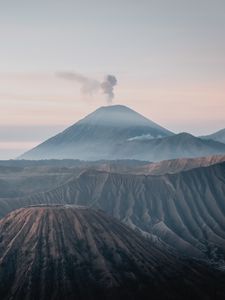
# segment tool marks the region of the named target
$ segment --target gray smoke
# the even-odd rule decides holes
[[[61,72],[57,73],[57,76],[61,77],[67,80],[70,80],[78,82],[81,86],[81,90],[82,94],[87,94],[92,95],[98,91],[100,87],[100,83],[96,80],[91,78],[86,77],[80,74],[72,72]]]
[[[70,72],[58,72],[56,75],[67,80],[70,80],[78,82],[81,86],[81,90],[82,94],[87,94],[92,95],[100,91],[102,91],[106,96],[106,98],[107,104],[111,104],[114,97],[114,88],[117,83],[117,80],[115,76],[111,75],[107,75],[104,80],[105,81],[101,82],[95,79],[89,78],[78,73]]]
[[[107,98],[107,103],[110,104],[111,104],[114,97],[114,86],[116,86],[117,82],[117,80],[115,76],[111,75],[107,75],[105,78],[105,79],[101,84],[101,88],[104,94],[106,94]]]

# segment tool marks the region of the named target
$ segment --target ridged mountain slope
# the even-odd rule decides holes
[[[129,171],[132,173],[139,174],[154,175],[171,174],[178,173],[182,171],[189,170],[201,167],[205,167],[216,164],[220,162],[224,162],[225,160],[225,155],[215,155],[211,156],[207,156],[195,158],[185,158],[169,160],[166,160],[158,162],[146,164],[134,167]]]
[[[149,299],[149,297],[153,299],[212,299],[216,295],[218,299],[222,299],[225,289],[222,284],[225,275],[202,263],[195,261],[186,261],[178,258],[167,251],[163,251],[141,236],[118,221],[110,218],[102,213],[93,210],[68,206],[53,206],[49,207],[33,207],[21,209],[13,212],[0,221],[0,291],[1,299],[27,300],[78,299]]]
[[[193,256],[207,257],[225,265],[225,204],[224,200],[225,190],[225,162],[208,167],[204,167],[178,173],[158,176],[152,176],[106,173],[108,172],[87,171],[83,173],[77,178],[70,179],[68,182],[50,191],[36,194],[28,197],[9,199],[0,199],[0,212],[2,216],[16,208],[22,207],[26,205],[44,203],[60,203],[79,204],[102,209],[111,215],[121,220],[132,227],[142,231],[142,233],[159,238],[170,246],[175,248],[185,254]]]

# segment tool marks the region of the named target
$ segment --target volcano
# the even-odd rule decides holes
[[[54,205],[56,206],[34,206],[17,210],[8,215],[0,221],[0,295],[2,300],[15,299],[39,300],[66,299],[149,299],[149,295],[154,299],[211,299],[212,295],[216,295],[218,299],[223,299],[224,288],[221,284],[224,279],[224,275],[202,263],[177,258],[174,254],[152,243],[136,232],[114,219],[109,217],[102,212],[80,207]]]
[[[36,160],[41,159],[59,159],[68,158],[86,160],[114,159],[119,157],[119,153],[116,154],[117,150],[124,142],[128,142],[131,140],[142,140],[166,137],[172,135],[173,133],[151,121],[128,107],[120,105],[101,107],[64,131],[53,137],[22,155],[19,159],[32,159]]]
[[[102,160],[133,159],[137,160],[156,161],[170,159],[205,156],[225,153],[225,144],[210,140],[203,140],[187,133],[175,134],[151,121],[128,107],[120,105],[101,107],[86,117],[60,133],[22,155],[20,159],[38,160],[45,159],[76,159],[89,161]]]

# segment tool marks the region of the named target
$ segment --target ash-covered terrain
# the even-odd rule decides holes
[[[103,212],[85,208],[65,205],[66,206],[44,206],[30,207],[17,210],[8,215],[0,221],[0,291],[1,299],[27,299],[40,300],[63,299],[150,299],[205,299],[223,299],[225,288],[223,284],[225,274],[201,262],[179,258],[173,253],[161,248],[115,219],[106,216]]]
[[[58,169],[54,167],[44,167],[45,172],[40,176],[43,167],[37,166],[23,169],[21,174],[16,174],[18,187],[15,191],[15,195],[11,197],[10,192],[15,180],[12,176],[13,170],[4,175],[4,182],[11,188],[3,190],[6,196],[1,195],[0,202],[0,216],[3,217],[12,210],[30,205],[43,204],[77,204],[103,210],[151,239],[158,240],[186,255],[208,259],[224,266],[225,254],[225,206],[224,202],[225,188],[225,165],[224,158],[220,157],[201,158],[193,160],[180,160],[171,161],[159,163],[137,165],[137,161],[132,164],[129,160],[129,165],[126,170],[125,164],[106,162],[84,167],[62,167]],[[38,186],[38,192],[36,182],[41,177],[44,184]]]

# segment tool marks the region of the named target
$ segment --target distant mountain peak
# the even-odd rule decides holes
[[[213,140],[218,142],[225,143],[225,128],[222,129],[216,132],[209,135],[201,136],[202,139],[206,139]]]
[[[117,105],[112,105],[102,106],[97,109],[98,110],[112,110],[110,111],[115,110],[133,110],[131,109],[127,106],[119,104],[115,104]]]
[[[177,136],[175,137],[177,138],[184,139],[182,140],[198,139],[198,138],[191,134],[186,132],[183,132],[179,133],[176,135],[174,135],[174,137]]]
[[[225,145],[221,143],[212,141],[205,141],[185,132],[180,133],[176,135],[168,130],[148,119],[130,108],[123,105],[102,106],[81,120],[60,133],[22,155],[19,159],[32,159],[36,160],[43,159],[76,159],[93,161],[100,160],[130,159],[154,161],[184,157],[193,157],[225,153]]]
[[[139,127],[148,126],[155,129],[161,129],[164,133],[168,133],[173,134],[170,131],[160,126],[154,122],[145,117],[139,113],[128,107],[123,105],[113,105],[109,106],[104,106],[100,107],[90,114],[78,122],[81,124],[85,124],[87,123],[93,125],[98,125],[118,127],[138,126]]]
[[[21,156],[20,158],[25,159],[69,158],[87,160],[112,159],[117,151],[117,146],[131,139],[155,138],[171,136],[173,133],[150,120],[128,107],[123,105],[112,105],[100,107],[84,118],[57,135],[53,137]]]

